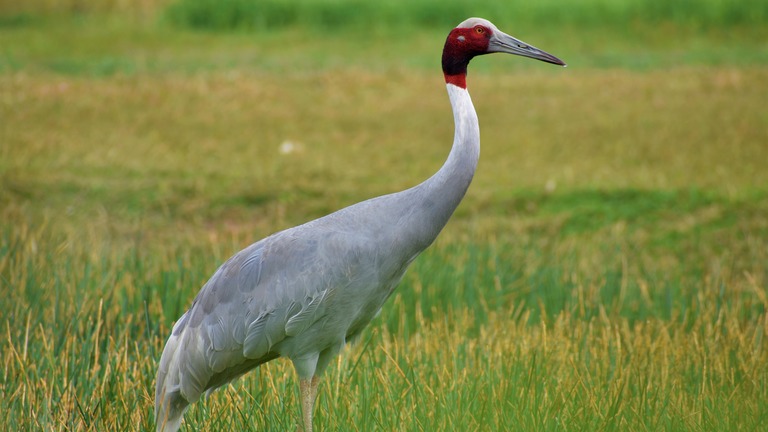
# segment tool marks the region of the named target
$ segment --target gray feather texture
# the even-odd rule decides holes
[[[160,361],[156,395],[156,413],[159,426],[165,418],[170,427],[188,405],[197,401],[203,393],[223,385],[262,363],[281,356],[291,358],[301,378],[321,374],[333,355],[364,328],[379,311],[415,257],[433,242],[462,198],[472,178],[479,153],[479,133],[476,116],[467,91],[448,85],[458,132],[451,152],[443,168],[425,182],[411,189],[361,202],[316,220],[272,235],[240,251],[223,264],[203,287],[190,308],[175,325]]]
[[[173,432],[178,430],[185,409],[205,392],[209,393],[258,366],[277,357],[288,357],[299,375],[304,432],[312,432],[312,415],[319,379],[331,360],[349,340],[357,336],[379,311],[390,296],[413,260],[435,240],[466,193],[476,169],[480,148],[478,119],[466,86],[466,71],[470,60],[477,55],[499,52],[527,57],[565,67],[564,61],[500,31],[489,21],[471,17],[449,32],[443,52],[442,65],[455,124],[453,145],[446,161],[437,173],[419,185],[404,191],[367,200],[305,224],[274,234],[240,251],[221,266],[203,287],[190,308],[175,325],[161,357],[157,379],[155,412],[158,431]]]

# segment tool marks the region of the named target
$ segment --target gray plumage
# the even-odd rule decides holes
[[[263,363],[279,357],[290,358],[300,378],[305,431],[312,431],[311,413],[320,376],[334,356],[372,320],[392,293],[411,262],[433,242],[462,199],[473,177],[479,154],[479,128],[476,114],[467,90],[451,83],[446,73],[447,87],[455,121],[454,142],[448,159],[437,173],[424,182],[408,190],[367,200],[305,224],[276,233],[240,251],[222,265],[202,288],[191,307],[175,324],[161,358],[157,378],[155,409],[158,431],[176,431],[179,427],[184,411],[205,392],[210,392]],[[483,25],[500,37],[505,35],[484,19],[469,19],[456,29]]]

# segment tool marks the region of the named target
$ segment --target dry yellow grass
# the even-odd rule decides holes
[[[698,294],[668,318],[656,317],[640,320],[614,313],[596,301],[585,275],[573,275],[577,280],[569,295],[576,300],[570,308],[534,319],[523,302],[485,311],[487,318],[481,324],[476,315],[485,308],[483,299],[471,308],[449,309],[432,318],[405,313],[411,294],[401,292],[387,307],[386,315],[413,331],[392,334],[380,323],[332,367],[321,394],[317,423],[325,430],[544,430],[759,430],[765,418],[768,395],[767,351],[764,338],[768,328],[768,297],[764,282],[735,275],[701,282]],[[70,242],[51,249],[43,232],[23,226],[4,238],[13,253],[0,256],[0,271],[13,292],[4,300],[2,373],[3,429],[12,430],[151,430],[152,386],[156,359],[170,324],[161,311],[176,295],[166,290],[187,291],[203,274],[194,267],[207,257],[189,248],[172,257],[158,253],[116,252],[108,246]],[[299,407],[290,363],[276,361],[196,407],[186,416],[190,429],[246,428],[279,430],[293,427]],[[480,298],[491,298],[490,287],[476,287]],[[209,252],[221,246],[215,242],[201,241]],[[598,313],[590,318],[584,310],[597,306]],[[438,246],[435,257],[445,253],[444,247]],[[721,283],[730,292],[723,297]]]
[[[483,145],[480,169],[466,201],[435,247],[419,260],[377,323],[330,373],[319,402],[318,427],[327,430],[757,430],[768,420],[768,349],[764,341],[768,328],[766,188],[768,71],[764,68],[686,68],[642,72],[615,70],[473,74],[469,84],[481,118]],[[453,129],[445,91],[436,74],[401,70],[331,70],[285,74],[239,70],[193,74],[172,73],[86,78],[23,71],[0,75],[0,222],[0,285],[4,294],[0,304],[0,430],[152,430],[151,398],[156,359],[169,327],[216,265],[253,239],[368,197],[407,187],[429,176],[445,158]],[[290,365],[277,362],[194,408],[187,417],[189,429],[293,429],[299,407]],[[295,153],[281,154],[280,147],[287,139],[299,144]]]

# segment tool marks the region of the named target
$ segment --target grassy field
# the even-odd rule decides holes
[[[659,12],[631,1],[583,0],[553,16],[554,1],[535,2],[518,17],[492,0],[481,12],[505,30],[568,61],[567,69],[512,57],[485,57],[474,61],[468,83],[481,121],[483,146],[478,173],[468,195],[437,242],[416,261],[392,299],[356,345],[349,347],[329,370],[318,401],[315,424],[320,431],[461,430],[601,430],[760,431],[768,421],[768,109],[768,15],[759,1],[739,8],[719,1],[683,2]],[[445,159],[453,135],[452,117],[438,67],[439,51],[454,14],[475,15],[458,6],[402,23],[394,11],[365,38],[359,32],[377,12],[373,6],[346,25],[344,2],[294,1],[294,20],[275,27],[192,25],[178,18],[179,2],[148,0],[137,2],[0,2],[0,430],[49,431],[152,430],[155,365],[171,327],[218,264],[254,240],[369,197],[406,188],[430,176]],[[274,361],[188,411],[184,430],[293,430],[299,417],[298,386],[289,361]],[[332,11],[319,20],[312,13],[325,7]],[[270,1],[277,10],[292,2]],[[434,1],[411,2],[429,9]]]

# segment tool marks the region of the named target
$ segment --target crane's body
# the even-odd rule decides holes
[[[197,401],[204,392],[210,392],[258,366],[277,357],[287,357],[292,361],[300,379],[304,431],[312,430],[312,410],[320,377],[330,361],[348,341],[358,335],[375,316],[396,287],[410,263],[434,241],[462,199],[473,177],[479,156],[480,140],[477,116],[465,85],[466,65],[472,56],[494,51],[470,52],[465,62],[453,62],[449,50],[450,34],[443,57],[443,67],[455,123],[454,142],[448,159],[438,172],[422,183],[410,189],[364,201],[302,225],[279,232],[255,243],[236,254],[221,266],[203,287],[190,308],[175,324],[160,361],[156,393],[156,418],[158,431],[177,431],[187,406]],[[484,31],[503,34],[487,21],[475,18],[466,21],[456,29],[476,31],[480,25]],[[535,50],[536,56],[523,54],[556,64],[564,64],[551,55]]]

